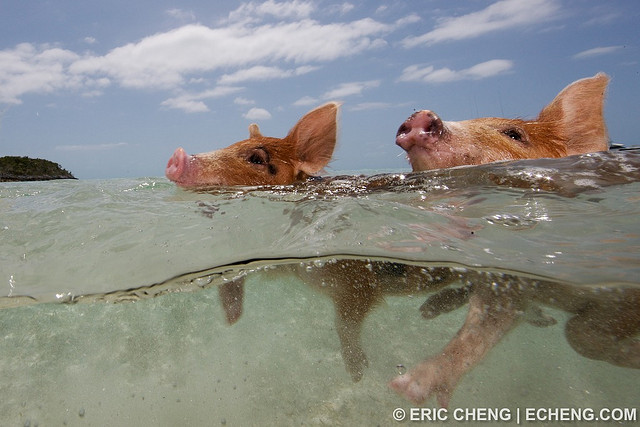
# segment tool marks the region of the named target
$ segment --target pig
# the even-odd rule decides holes
[[[443,121],[434,111],[424,110],[416,112],[401,124],[396,135],[396,144],[406,151],[413,172],[458,166],[483,164],[497,161],[542,158],[552,158],[608,150],[609,140],[603,114],[604,97],[609,78],[605,73],[599,73],[592,77],[575,81],[559,93],[552,102],[543,109],[535,120],[495,118],[480,118],[461,121]]]
[[[249,129],[249,138],[220,150],[190,156],[181,148],[176,149],[167,164],[165,171],[167,178],[184,188],[192,188],[223,185],[227,186],[238,185],[282,185],[304,180],[310,176],[321,171],[331,160],[336,143],[338,103],[330,102],[307,113],[290,131],[284,138],[265,137],[261,133],[257,124],[250,124]]]
[[[165,171],[167,178],[186,189],[214,188],[218,186],[249,185],[284,185],[302,181],[321,171],[330,161],[336,144],[339,103],[330,102],[315,109],[303,116],[284,138],[267,137],[262,135],[256,123],[249,126],[249,138],[222,149],[203,154],[189,155],[181,148],[177,149],[168,161]],[[375,261],[345,259],[327,263],[321,268],[314,268],[311,273],[303,266],[297,265],[280,268],[275,273],[289,272],[297,275],[303,281],[328,294],[334,303],[336,317],[335,322],[345,366],[353,381],[360,381],[368,362],[360,341],[362,323],[371,309],[381,302],[384,295],[413,293],[423,288],[436,290],[458,279],[457,273],[447,268],[425,268]],[[219,296],[228,323],[233,324],[239,320],[243,311],[244,279],[240,278],[219,287]]]
[[[390,380],[389,386],[400,395],[419,405],[434,394],[440,406],[448,406],[452,393],[463,375],[479,363],[496,343],[517,324],[521,313],[533,302],[565,310],[573,315],[566,324],[565,335],[571,346],[580,354],[588,358],[605,361],[618,366],[640,369],[640,341],[636,338],[640,330],[640,289],[627,288],[608,293],[594,289],[539,281],[525,286],[505,286],[496,290],[479,283],[471,287],[444,291],[431,297],[421,308],[425,317],[433,317],[444,311],[449,311],[469,302],[469,309],[465,322],[456,335],[440,353],[421,362],[411,370]],[[576,81],[565,88],[543,109],[535,120],[480,118],[456,122],[442,120],[434,111],[422,110],[411,115],[399,128],[396,135],[396,144],[405,150],[414,172],[467,165],[474,165],[500,161],[547,157],[553,158],[608,150],[609,142],[603,114],[604,96],[610,78],[602,72],[594,76]]]

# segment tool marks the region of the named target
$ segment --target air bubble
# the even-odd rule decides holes
[[[194,283],[198,286],[203,287],[208,285],[212,282],[213,276],[203,276],[205,277],[201,277],[194,279]]]
[[[538,221],[534,219],[528,218],[524,218],[517,215],[511,214],[497,214],[492,216],[483,218],[488,222],[495,225],[501,225],[505,227],[514,229],[519,230],[532,228],[537,225]]]

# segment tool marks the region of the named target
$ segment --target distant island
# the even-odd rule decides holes
[[[28,157],[10,156],[0,157],[0,182],[23,181],[38,181],[60,179],[76,179],[71,173],[64,169],[59,164],[43,159],[33,159]]]

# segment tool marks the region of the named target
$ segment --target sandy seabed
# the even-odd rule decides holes
[[[387,388],[387,382],[397,374],[398,365],[412,366],[429,355],[435,354],[451,339],[464,320],[464,308],[428,321],[421,318],[418,308],[426,296],[390,297],[367,317],[361,338],[370,363],[361,382],[353,383],[344,368],[334,324],[334,310],[329,298],[288,275],[272,282],[256,275],[247,279],[244,315],[234,326],[227,326],[215,287],[192,293],[177,293],[132,303],[110,304],[97,303],[73,305],[45,304],[1,310],[0,317],[2,343],[0,347],[0,425],[139,426],[218,425],[236,426],[287,425],[397,425],[392,412],[399,407],[409,416],[412,405]],[[526,408],[640,408],[640,372],[586,359],[573,351],[563,337],[564,313],[546,310],[559,321],[555,326],[539,328],[523,323],[502,340],[485,361],[464,377],[453,397],[445,424],[458,424],[453,418],[454,409],[507,408],[512,416]],[[541,420],[522,423],[536,425],[579,425],[575,423]],[[481,421],[478,425],[516,425],[511,421]],[[422,406],[436,409],[435,398]]]

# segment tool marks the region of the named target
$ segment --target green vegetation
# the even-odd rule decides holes
[[[7,181],[34,181],[60,179],[76,179],[71,173],[64,169],[58,164],[44,159],[34,159],[27,157],[10,156],[0,157],[0,182]]]

